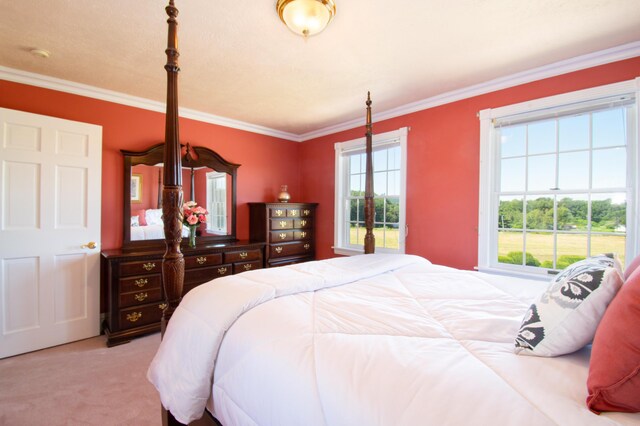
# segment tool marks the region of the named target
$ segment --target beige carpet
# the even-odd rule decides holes
[[[104,335],[97,337],[6,359],[0,360],[0,424],[9,426],[56,425],[160,425],[160,403],[156,390],[146,379],[146,370],[160,342],[160,333],[156,334],[133,340],[128,344],[107,348]]]

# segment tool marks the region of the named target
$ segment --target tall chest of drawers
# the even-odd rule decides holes
[[[101,279],[103,288],[107,288],[107,310],[103,327],[104,331],[107,336],[107,345],[111,346],[128,342],[132,338],[160,330],[160,323],[162,312],[166,306],[162,282],[162,260],[164,251],[133,252],[124,252],[120,250],[106,250],[101,253]],[[223,245],[184,250],[185,272],[183,295],[197,286],[216,278],[250,270],[262,268],[264,263],[263,257],[264,243],[236,243]]]
[[[307,261],[315,259],[315,215],[317,203],[249,203],[250,211],[250,237],[251,241],[266,243],[265,252],[265,267],[271,267]]]

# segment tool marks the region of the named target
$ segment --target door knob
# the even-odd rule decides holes
[[[84,248],[95,249],[97,246],[95,242],[91,241],[91,242],[82,245],[81,248]]]

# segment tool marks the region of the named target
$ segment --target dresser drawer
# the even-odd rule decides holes
[[[271,230],[276,231],[274,230],[289,229],[293,229],[294,227],[294,219],[270,219],[270,226]]]
[[[119,317],[121,329],[125,329],[137,327],[158,322],[161,320],[163,310],[166,305],[165,303],[155,303],[153,304],[134,307],[121,310]]]
[[[282,231],[274,231],[270,232],[270,239],[271,243],[292,241],[294,238],[294,231],[288,230],[284,230]]]
[[[279,208],[270,208],[269,211],[269,217],[277,218],[282,217],[286,217],[287,215],[287,210],[284,208],[277,207]]]
[[[302,208],[300,211],[300,217],[309,217],[313,215],[313,209],[307,208]]]
[[[119,280],[119,293],[125,293],[144,290],[156,289],[160,289],[161,285],[161,274],[152,274],[154,275],[136,276],[128,278],[124,278]]]
[[[309,239],[312,237],[313,231],[311,230],[298,230],[294,231],[294,240],[302,240]],[[275,243],[275,240],[271,241]]]
[[[141,290],[137,291],[128,293],[121,293],[119,297],[119,301],[120,307],[126,307],[130,306],[135,305],[145,304],[153,302],[158,302],[162,301],[162,292],[160,288],[153,288],[155,289]]]
[[[206,267],[218,265],[222,264],[222,253],[213,253],[209,254],[206,254],[194,256],[185,256],[185,269],[189,269]]]
[[[285,257],[295,255],[304,254],[308,254],[313,253],[313,247],[311,243],[307,242],[295,242],[293,243],[273,244],[269,246],[269,252],[271,258]]]
[[[127,262],[121,263],[119,268],[120,276],[125,276],[146,274],[151,273],[161,273],[162,267],[162,259],[157,260],[141,261],[131,262]]]
[[[233,266],[233,273],[235,274],[262,268],[262,263],[261,259],[256,261],[242,262],[235,263]]]
[[[235,251],[231,251],[224,254],[224,258],[226,263],[244,262],[245,261],[258,260],[261,258],[261,249],[250,249],[249,250]]]
[[[303,218],[299,219],[295,219],[294,222],[294,228],[298,229],[303,228],[301,229],[312,228],[313,224],[312,219],[308,218]]]
[[[232,274],[232,264],[221,264],[219,265],[203,268],[197,268],[185,271],[185,278],[184,280],[185,286],[189,285],[200,284],[207,282],[213,279]]]

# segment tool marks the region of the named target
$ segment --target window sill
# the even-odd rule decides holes
[[[349,256],[364,254],[364,250],[352,249],[337,247],[333,247],[334,253],[335,254]]]
[[[535,273],[529,273],[518,271],[507,270],[503,269],[488,267],[474,267],[477,271],[490,274],[508,276],[514,277],[548,282],[554,275],[549,274]]]

